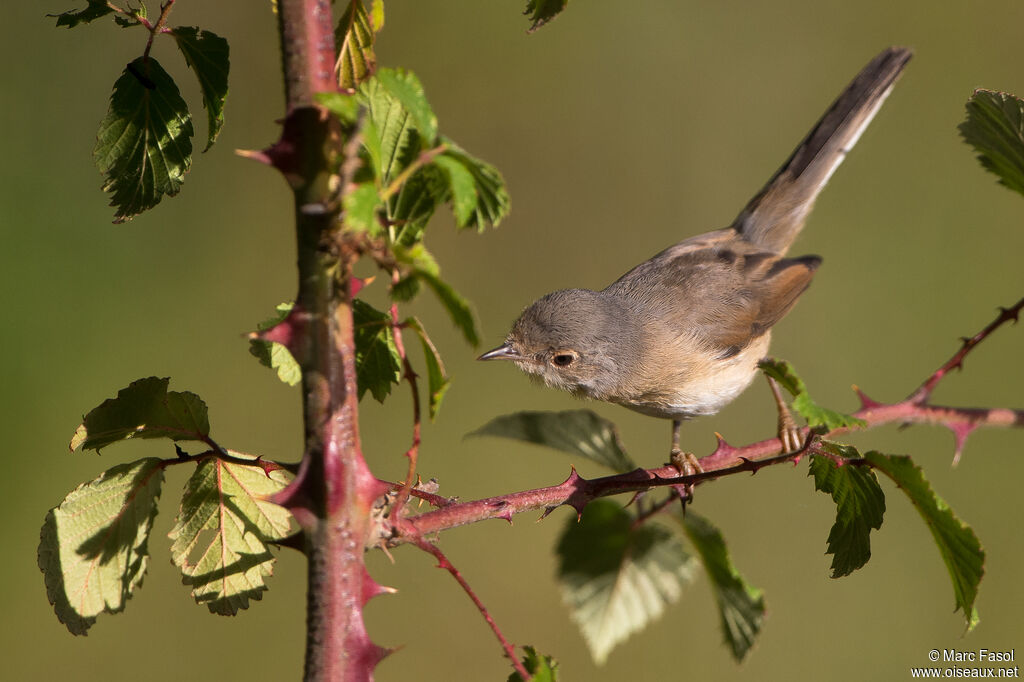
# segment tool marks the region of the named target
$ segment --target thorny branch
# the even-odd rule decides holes
[[[407,519],[388,544],[395,545],[405,542],[419,543],[425,535],[483,520],[495,518],[509,520],[515,514],[533,510],[543,510],[545,516],[561,505],[569,505],[581,513],[586,504],[599,497],[683,484],[699,485],[708,481],[743,472],[754,473],[765,466],[797,460],[813,447],[814,439],[806,426],[801,432],[805,445],[800,451],[786,453],[778,437],[739,447],[730,446],[720,435],[716,450],[699,460],[704,472],[681,476],[674,465],[585,480],[573,469],[567,479],[558,485],[451,505]],[[890,404],[876,402],[857,389],[862,407],[853,415],[865,423],[864,427],[842,427],[820,435],[830,437],[854,430],[868,429],[887,423],[928,423],[946,426],[954,433],[956,463],[968,434],[980,426],[1024,427],[1024,410],[1004,408],[966,408],[932,405],[927,401],[935,387],[951,370],[962,366],[964,358],[982,341],[1007,322],[1016,321],[1024,304],[1023,298],[1010,308],[1001,309],[998,317],[981,331],[965,340],[961,348],[905,400]]]

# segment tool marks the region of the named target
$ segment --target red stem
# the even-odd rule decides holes
[[[284,175],[293,191],[299,273],[298,295],[287,323],[291,332],[286,345],[301,367],[304,404],[304,452],[295,480],[273,499],[291,511],[302,529],[308,561],[306,681],[372,681],[374,665],[387,653],[370,641],[363,620],[363,607],[369,599],[385,590],[371,580],[364,566],[365,543],[370,534],[372,503],[387,490],[371,473],[362,455],[359,433],[353,325],[350,297],[351,266],[356,254],[340,231],[335,168],[336,160],[357,146],[358,129],[346,141],[337,121],[315,106],[314,94],[337,89],[333,74],[334,52],[333,21],[330,0],[279,0],[277,6],[286,96],[287,113],[280,139],[264,155]]]
[[[517,656],[514,647],[504,636],[482,602],[469,585],[458,570],[453,566],[441,550],[435,545],[420,537],[413,540],[419,548],[433,555],[438,561],[438,567],[447,570],[459,584],[476,606],[499,641],[507,657],[511,660],[512,664],[523,680],[531,680],[531,676]]]
[[[406,454],[408,461],[407,476],[392,505],[392,520],[396,525],[401,523],[405,507],[415,482],[421,436],[421,407],[418,389],[417,376],[407,356],[402,335],[403,326],[400,322],[399,317],[397,303],[392,303],[390,311],[396,348],[403,364],[403,374],[411,389],[413,410],[413,427],[412,443]],[[396,269],[392,273],[392,282],[398,282],[400,275]]]
[[[1001,308],[999,316],[991,323],[982,330],[972,337],[963,339],[962,347],[942,366],[936,370],[909,398],[918,402],[923,402],[927,400],[936,386],[944,376],[954,369],[962,369],[962,363],[967,354],[999,327],[1009,321],[1017,322],[1020,311],[1024,306],[1024,297],[1014,305],[1009,308]]]

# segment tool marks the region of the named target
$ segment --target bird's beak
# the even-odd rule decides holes
[[[521,359],[522,357],[508,342],[479,356],[476,360],[494,360],[498,359],[511,360]]]

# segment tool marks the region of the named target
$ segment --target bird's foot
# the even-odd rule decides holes
[[[687,452],[683,452],[678,449],[672,449],[670,456],[670,464],[676,468],[682,476],[689,476],[698,473],[703,473],[704,471],[698,459],[693,453]]]
[[[797,451],[803,447],[802,430],[797,426],[790,413],[786,410],[785,412],[780,412],[778,423],[778,437],[783,446],[783,451],[787,453]]]
[[[800,427],[798,427],[783,397],[776,381],[768,376],[768,380],[778,411],[777,435],[782,444],[784,453],[795,452],[803,447],[803,439]]]

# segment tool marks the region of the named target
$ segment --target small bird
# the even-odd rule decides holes
[[[731,226],[682,240],[632,269],[603,290],[569,289],[549,293],[524,309],[502,345],[479,356],[480,360],[509,359],[525,372],[575,396],[611,402],[648,415],[672,420],[672,459],[680,468],[679,432],[682,421],[719,412],[751,383],[768,349],[772,326],[785,316],[809,285],[821,261],[818,256],[784,257],[805,222],[817,196],[882,105],[912,54],[907,48],[890,47],[871,60],[851,82],[764,188],[747,204]],[[787,449],[795,449],[794,427],[776,386],[772,385],[780,410],[780,437]],[[699,471],[697,460],[687,453],[687,460]]]

